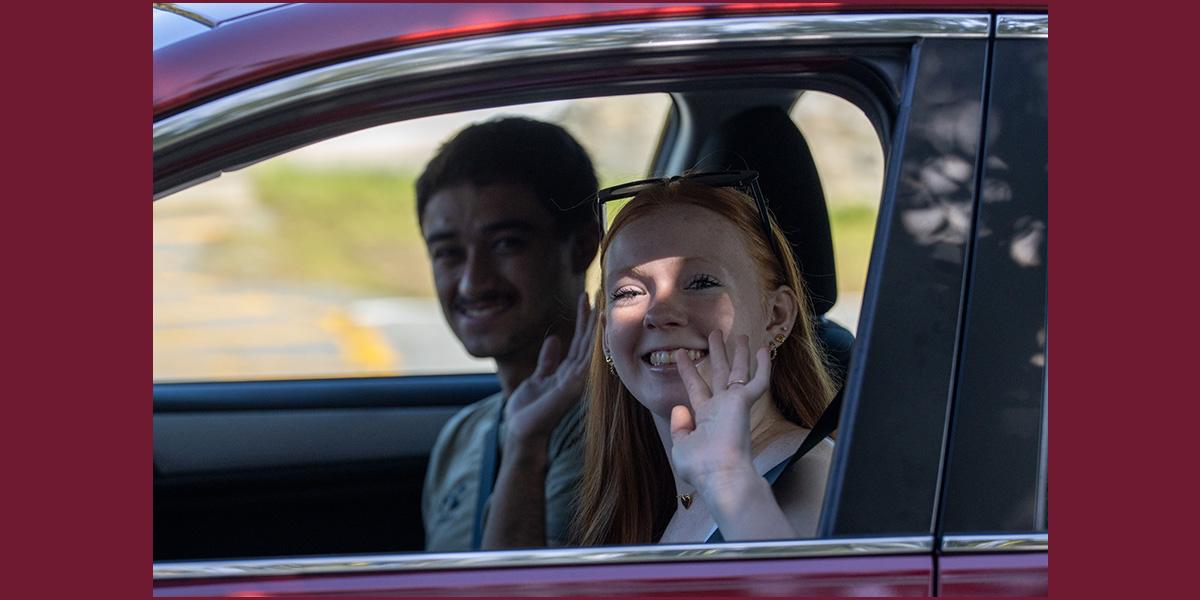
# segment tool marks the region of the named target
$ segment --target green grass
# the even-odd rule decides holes
[[[845,291],[863,291],[874,233],[877,211],[877,207],[869,204],[831,204],[829,209],[839,288]]]
[[[377,170],[308,170],[283,165],[260,169],[252,180],[256,198],[271,217],[266,227],[243,228],[222,242],[209,256],[209,267],[227,276],[300,283],[325,283],[378,294],[429,296],[433,294],[426,253],[419,229],[411,174]]]
[[[270,217],[265,224],[240,228],[214,246],[206,257],[207,266],[217,275],[250,280],[308,284],[322,283],[372,294],[430,297],[434,295],[427,257],[417,220],[412,174],[380,170],[310,170],[284,165],[263,166],[254,173],[253,186],[259,205]],[[874,206],[854,203],[830,203],[830,213],[840,289],[859,292],[864,284],[877,211]]]

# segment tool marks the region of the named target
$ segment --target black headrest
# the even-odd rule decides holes
[[[809,148],[802,134],[785,111],[777,106],[763,106],[746,110],[725,120],[716,132],[710,135],[702,147],[696,171],[753,169],[759,172],[759,182],[769,207],[792,246],[816,315],[824,315],[837,300],[836,274],[828,214],[820,180]]]

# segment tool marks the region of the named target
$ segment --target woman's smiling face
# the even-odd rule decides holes
[[[655,209],[625,224],[613,237],[604,256],[604,292],[608,303],[604,315],[604,340],[619,377],[636,398],[653,413],[669,419],[671,407],[687,403],[688,395],[674,363],[673,350],[686,348],[707,381],[709,376],[707,335],[717,328],[725,332],[727,352],[732,357],[734,335],[748,335],[751,352],[769,343],[769,320],[763,280],[736,227],[717,213],[695,205],[679,204]]]

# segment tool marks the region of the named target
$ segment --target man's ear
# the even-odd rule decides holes
[[[795,291],[788,286],[780,286],[768,295],[768,318],[767,335],[772,338],[781,334],[786,337],[791,333],[799,313],[799,299]]]
[[[572,271],[577,274],[581,274],[585,272],[595,257],[599,246],[600,232],[591,222],[575,229],[570,238],[570,247]]]

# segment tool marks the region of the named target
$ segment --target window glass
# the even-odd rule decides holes
[[[671,103],[666,94],[559,101],[450,114],[377,127],[318,143],[182,191],[154,203],[154,379],[164,381],[424,374],[494,371],[492,361],[469,357],[445,324],[435,297],[429,263],[417,224],[413,182],[439,145],[464,126],[502,115],[521,115],[561,124],[590,152],[602,187],[646,175]]]
[[[806,138],[821,180],[828,209],[837,271],[838,295],[836,303],[825,316],[852,331],[856,330],[883,184],[884,169],[883,152],[878,136],[866,115],[854,104],[835,95],[816,91],[806,91],[791,109],[791,117]]]
[[[1048,187],[1046,53],[1045,42],[1009,40],[1015,43],[997,44],[992,64],[993,70],[986,145],[979,194],[964,316],[946,473],[941,527],[946,534],[972,534],[982,532],[1025,533],[1044,527],[1046,415]]]

